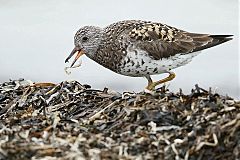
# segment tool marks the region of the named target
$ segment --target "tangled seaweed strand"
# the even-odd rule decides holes
[[[39,86],[33,85],[31,81],[26,81],[22,79],[0,84],[0,159],[48,159],[52,160],[59,159],[161,159],[193,160],[196,159],[240,159],[240,103],[227,96],[222,96],[203,89],[196,85],[191,94],[185,96],[181,91],[175,94],[169,91],[164,87],[158,89],[156,94],[152,95],[144,93],[131,93],[126,92],[122,94],[105,89],[101,91],[92,89],[89,85],[82,85],[76,81],[65,81],[55,86]]]

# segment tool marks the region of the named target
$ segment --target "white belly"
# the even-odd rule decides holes
[[[129,49],[126,56],[124,59],[123,58],[121,63],[123,64],[119,73],[125,75],[137,77],[141,77],[147,75],[152,75],[156,74],[165,73],[171,70],[172,69],[182,66],[190,62],[194,56],[195,56],[201,52],[195,52],[188,54],[178,54],[174,56],[172,56],[168,58],[163,58],[159,60],[155,60],[148,56],[148,55],[145,51],[141,50],[129,51]]]

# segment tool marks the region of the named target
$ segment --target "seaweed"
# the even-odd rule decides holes
[[[19,79],[0,84],[0,159],[117,159],[182,159],[186,160],[203,159],[240,159],[240,102],[229,97],[214,93],[211,89],[207,90],[196,85],[190,94],[184,94],[181,89],[176,93],[171,92],[164,86],[156,90],[156,93],[152,95],[143,92],[137,93],[128,92],[120,93],[105,88],[101,90],[92,89],[90,85],[83,85],[76,81],[65,81],[58,84],[42,83],[44,84],[35,84],[29,80]]]

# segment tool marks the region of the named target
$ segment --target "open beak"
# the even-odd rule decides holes
[[[77,47],[75,47],[67,58],[66,57],[65,63],[69,61],[70,58],[75,54],[76,54],[74,61],[72,62],[71,67],[72,67],[79,58],[80,57],[84,54],[83,50],[81,48]]]

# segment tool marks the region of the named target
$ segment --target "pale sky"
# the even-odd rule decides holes
[[[238,0],[233,0],[229,1],[225,0],[203,0],[199,1],[187,0],[182,1],[176,0],[151,0],[147,1],[141,0],[106,0],[102,1],[96,0],[70,0],[66,1],[62,0],[43,0],[39,1],[25,0],[0,0],[0,82],[21,78],[29,79],[36,82],[53,82],[58,83],[65,80],[77,80],[81,83],[86,83],[91,85],[92,87],[102,89],[106,87],[120,92],[125,91],[142,91],[148,82],[143,78],[133,78],[119,75],[97,64],[86,57],[82,57],[82,66],[72,71],[72,75],[67,75],[64,71],[65,66],[64,61],[73,48],[73,37],[76,31],[81,27],[85,25],[96,25],[103,27],[117,21],[130,19],[149,20],[164,23],[187,31],[194,32],[216,34],[234,34],[234,40],[210,49],[204,50],[201,54],[194,58],[190,64],[174,70],[177,76],[174,80],[169,83],[170,90],[177,91],[181,87],[186,94],[193,88],[195,84],[207,89],[211,87],[223,95],[227,94],[236,98],[240,99],[239,68],[238,16]],[[152,77],[156,80],[163,78],[165,74]]]

